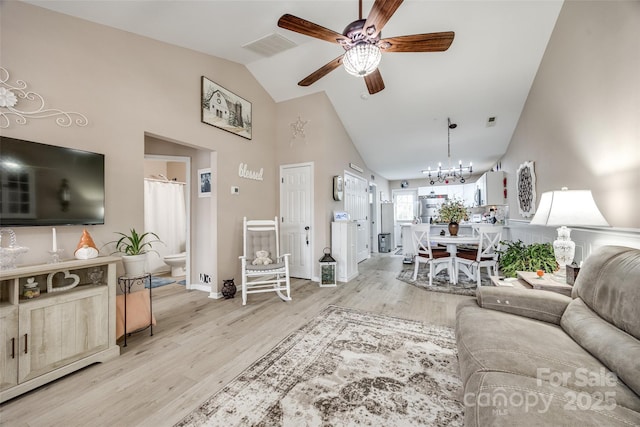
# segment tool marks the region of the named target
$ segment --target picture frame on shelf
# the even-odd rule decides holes
[[[250,140],[252,139],[252,104],[248,101],[221,86],[202,75],[201,82],[201,121],[212,126],[219,128]]]
[[[198,169],[198,197],[202,198],[203,197],[211,197],[212,188],[213,184],[212,179],[212,173],[210,168],[205,168],[203,169]]]
[[[343,211],[334,211],[334,221],[349,221],[350,218],[348,213]]]

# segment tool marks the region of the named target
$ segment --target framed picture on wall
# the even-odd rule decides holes
[[[201,121],[205,123],[219,128],[243,137],[248,139],[252,139],[252,107],[251,103],[210,80],[202,75],[201,92]]]
[[[198,197],[211,197],[212,185],[212,173],[210,167],[205,169],[198,169]]]
[[[518,167],[516,175],[517,181],[517,196],[519,213],[525,218],[531,217],[535,214],[536,206],[536,180],[533,161],[526,161]]]

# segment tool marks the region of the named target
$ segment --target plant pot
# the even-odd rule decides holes
[[[144,275],[146,272],[146,254],[142,254],[138,255],[123,255],[122,259],[125,271],[125,275],[128,277],[135,277]]]
[[[450,222],[448,225],[449,234],[452,236],[457,236],[459,227],[459,224],[456,222]]]

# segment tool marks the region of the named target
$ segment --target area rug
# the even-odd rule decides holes
[[[476,294],[477,284],[475,280],[470,280],[465,274],[460,274],[458,278],[458,282],[455,286],[449,282],[449,277],[447,271],[442,271],[433,278],[432,286],[429,286],[428,267],[421,265],[416,280],[413,280],[414,268],[414,264],[405,265],[398,275],[397,279],[425,290],[429,291],[456,294],[460,295],[475,296]],[[481,282],[482,286],[492,286],[491,281],[484,270],[481,274]]]
[[[178,282],[176,282],[174,278],[160,277],[156,276],[152,276],[151,279],[151,287],[154,288],[160,287],[175,283],[181,284],[185,285],[184,281]],[[148,283],[144,286],[149,288]]]
[[[226,386],[203,403],[175,426],[345,426],[358,425],[381,426],[461,426],[463,422],[463,406],[459,399],[462,393],[462,383],[459,377],[454,332],[450,328],[428,325],[423,323],[328,305],[317,317],[285,339]]]

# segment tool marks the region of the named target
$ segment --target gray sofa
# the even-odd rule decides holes
[[[464,384],[465,426],[640,426],[640,250],[616,246],[606,246],[597,250],[584,262],[573,289],[571,298],[551,292],[502,287],[481,287],[476,298],[462,302],[457,309],[456,334],[461,375]]]

